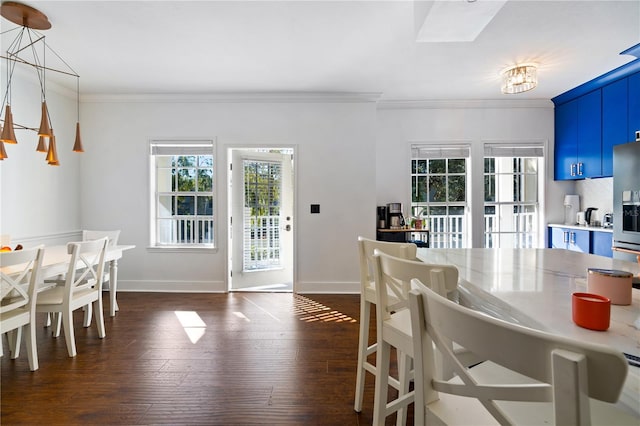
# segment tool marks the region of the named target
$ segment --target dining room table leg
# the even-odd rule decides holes
[[[117,284],[117,259],[113,259],[115,260],[110,261],[109,265],[110,269],[109,273],[110,275],[109,290],[110,296],[110,316],[114,317],[119,309],[116,298]]]

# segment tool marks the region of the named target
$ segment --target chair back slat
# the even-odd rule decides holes
[[[408,259],[416,259],[417,251],[417,244],[411,243],[387,242],[368,239],[360,236],[358,237],[359,259],[361,283],[361,291],[374,280],[373,273],[373,265],[372,261],[375,250],[397,257]]]
[[[408,296],[412,279],[419,279],[428,286],[432,287],[438,292],[445,295],[457,288],[458,276],[458,269],[452,265],[431,264],[415,260],[404,259],[381,252],[376,249],[373,256],[376,287],[376,292],[383,320],[388,319],[391,313],[403,307],[408,307]],[[395,295],[400,302],[390,300],[388,296],[390,292]]]
[[[95,240],[100,239],[105,237],[109,238],[108,247],[112,247],[117,245],[118,243],[119,236],[121,232],[120,230],[107,231],[93,230],[82,230],[82,240],[84,241]]]
[[[34,248],[10,252],[0,253],[0,265],[3,269],[0,273],[0,313],[5,313],[28,305],[31,307],[35,302],[36,287],[40,278],[40,271],[44,254],[44,249],[42,245]]]
[[[67,247],[71,257],[65,285],[65,298],[70,299],[75,291],[76,292],[95,287],[101,290],[104,273],[104,264],[105,252],[108,242],[108,237],[100,238],[102,239],[68,243]]]
[[[501,424],[513,422],[493,401],[507,400],[514,401],[555,401],[554,406],[557,424],[579,421],[589,414],[589,400],[586,396],[606,402],[613,403],[617,401],[622,390],[628,370],[626,359],[620,352],[608,347],[575,340],[510,323],[459,305],[439,295],[415,279],[409,297],[414,345],[419,347],[416,351],[416,375],[421,374],[424,379],[415,385],[423,387],[424,398],[427,403],[438,400],[438,391],[476,397]],[[479,356],[531,380],[525,383],[502,383],[478,384],[467,370],[457,359],[448,342],[454,342]],[[439,378],[433,361],[435,357],[434,342],[437,351],[451,362],[462,383],[455,386]]]

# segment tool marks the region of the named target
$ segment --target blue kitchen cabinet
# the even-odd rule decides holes
[[[602,177],[602,105],[601,88],[578,98],[578,122],[577,165],[577,177],[580,179],[585,178]]]
[[[594,254],[608,257],[613,258],[612,246],[613,234],[609,232],[592,231],[592,247],[591,252]]]
[[[576,179],[575,174],[577,151],[577,120],[578,104],[577,100],[573,100],[555,107],[555,154],[554,175],[556,180],[565,180]]]
[[[640,130],[640,72],[628,76],[628,133],[626,142],[635,141],[635,132]]]
[[[613,176],[613,146],[628,142],[628,106],[629,102],[628,89],[628,79],[624,78],[607,85],[602,88],[602,176],[607,177]]]
[[[555,113],[555,180],[561,180],[582,179],[602,176],[602,102],[601,89],[597,89],[566,103],[556,106]]]
[[[586,253],[590,253],[590,232],[587,230],[580,230],[571,228],[553,227],[549,227],[549,242],[551,248],[559,248]]]

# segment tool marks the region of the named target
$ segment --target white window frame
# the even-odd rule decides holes
[[[467,144],[441,142],[439,143],[411,143],[411,168],[414,160],[455,159],[465,159],[465,202],[432,202],[428,201],[414,202],[412,193],[410,200],[411,209],[410,214],[420,219],[425,219],[427,228],[430,232],[430,248],[462,248],[471,247],[471,218],[470,201],[471,159],[471,145]],[[443,217],[437,218],[431,215],[423,215],[422,210],[426,206],[435,207],[444,207],[448,211],[450,207],[463,207],[464,215],[460,218],[451,217],[448,213]],[[456,176],[456,173],[450,173],[447,169],[444,175],[448,181],[449,176]],[[419,174],[411,172],[411,181]],[[429,176],[431,172],[424,175]]]
[[[218,220],[217,213],[217,169],[216,144],[214,139],[154,139],[149,141],[149,248],[164,250],[207,250],[216,249],[218,240],[217,225]],[[197,189],[193,192],[181,192],[176,190],[164,191],[158,191],[158,160],[160,156],[185,156],[188,155],[204,155],[212,157],[211,174],[211,191],[202,192]],[[193,215],[185,216],[174,215],[160,218],[158,206],[161,196],[186,196],[194,194],[202,194],[212,197],[211,215],[201,215],[197,213]],[[160,236],[158,221],[168,219],[176,220],[176,228],[171,233],[172,241],[168,241]],[[199,239],[196,235],[201,235],[197,229],[204,229],[209,236],[204,242],[194,242],[193,239]],[[182,233],[177,229],[183,229],[188,221],[187,228],[192,232]],[[176,241],[179,234],[185,242]],[[195,171],[200,170],[200,165],[196,164]]]
[[[483,187],[483,217],[484,221],[483,232],[483,247],[488,248],[512,248],[502,245],[502,235],[510,235],[514,247],[523,248],[538,248],[543,245],[544,239],[540,229],[544,192],[544,178],[546,169],[545,146],[544,142],[503,142],[497,143],[485,142],[483,146],[484,154],[482,160],[483,181],[487,176],[496,176],[495,187],[497,193],[506,191],[512,194],[514,189],[512,186],[503,189],[499,188],[502,183],[498,177],[519,175],[524,176],[533,174],[520,170],[512,170],[508,173],[500,169],[500,159],[495,162],[496,169],[492,173],[487,173],[484,168],[485,158],[508,159],[511,163],[514,158],[537,158],[536,179],[529,182],[536,182],[536,201],[518,200],[514,201],[512,196],[507,202],[496,194],[496,199],[492,201],[486,201]],[[501,212],[509,209],[531,207],[535,207],[535,215],[532,219],[525,214],[516,214],[508,218],[502,218]],[[485,215],[487,206],[493,206],[496,210],[496,217],[492,220]],[[505,220],[510,221],[506,225],[501,222]]]

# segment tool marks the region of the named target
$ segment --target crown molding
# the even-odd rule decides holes
[[[223,93],[177,94],[81,94],[81,102],[96,103],[124,102],[135,103],[309,103],[377,103],[382,94],[374,92],[368,93],[331,92],[229,92]]]
[[[504,100],[496,99],[494,100],[391,100],[379,101],[377,105],[379,110],[390,109],[471,109],[506,108],[510,109],[517,108],[553,108],[552,100],[542,99],[512,100],[514,99]]]

